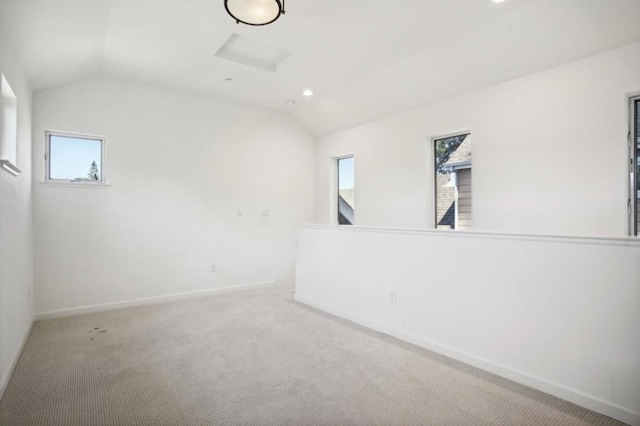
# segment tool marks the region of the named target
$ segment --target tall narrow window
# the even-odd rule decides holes
[[[469,133],[434,139],[435,200],[435,229],[470,229],[472,221],[472,195],[471,190],[472,172],[472,152],[471,139]]]
[[[343,225],[353,225],[354,223],[355,204],[354,189],[354,156],[350,156],[337,159],[338,202],[338,224]]]
[[[640,97],[631,98],[630,112],[630,131],[629,136],[630,158],[630,194],[629,198],[630,228],[630,234],[638,237],[640,229],[640,137]]]
[[[0,165],[3,169],[16,176],[21,172],[17,167],[17,100],[16,96],[4,75],[0,73]]]

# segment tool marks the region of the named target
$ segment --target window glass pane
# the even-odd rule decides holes
[[[49,179],[53,179],[66,180],[78,182],[83,181],[100,181],[101,177],[102,157],[101,159],[102,147],[102,141],[98,139],[94,139],[51,135],[49,151],[50,161]]]
[[[355,206],[354,187],[354,157],[347,157],[345,158],[338,159],[338,191],[339,195],[338,200],[338,224],[353,225],[354,221]]]
[[[468,134],[464,134],[435,140],[434,147],[435,191],[435,211],[436,221],[435,225],[437,229],[471,229],[472,200],[471,193],[471,168],[472,162],[471,139]]]

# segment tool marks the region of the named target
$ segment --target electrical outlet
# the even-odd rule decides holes
[[[389,293],[389,303],[396,304],[398,303],[397,296],[397,290],[395,289],[391,289]]]
[[[214,264],[212,264],[210,269],[212,273],[217,272],[217,266]]]
[[[30,285],[28,287],[28,299],[31,299],[31,295],[32,289]]]

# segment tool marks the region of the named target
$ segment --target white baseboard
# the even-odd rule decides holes
[[[624,408],[560,385],[510,368],[456,349],[430,341],[412,334],[396,330],[383,324],[339,310],[300,296],[296,294],[294,299],[299,302],[371,329],[462,362],[551,395],[634,426],[640,426],[640,413],[635,413]]]
[[[223,294],[252,289],[271,287],[275,287],[275,280],[245,284],[214,288],[203,290],[165,295],[114,302],[84,306],[66,309],[42,312],[35,315],[36,321],[97,312],[120,309],[130,307],[169,302],[174,301],[192,298]]]
[[[7,387],[14,370],[27,341],[33,327],[33,320],[23,338],[21,344],[18,349],[14,354],[8,369],[7,370],[5,375],[1,378],[0,385],[0,401]]]

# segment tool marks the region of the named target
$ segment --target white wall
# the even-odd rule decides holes
[[[533,237],[449,231],[398,231],[368,228],[309,225],[298,227],[296,299],[329,312],[525,384],[629,423],[640,425],[640,263],[640,240],[631,238],[605,239]],[[397,290],[397,304],[389,303],[391,289]]]
[[[36,260],[36,312],[41,313],[115,302],[273,280],[282,288],[292,288],[294,269],[294,223],[313,219],[315,208],[315,141],[306,130],[281,113],[224,102],[193,94],[177,92],[106,77],[97,77],[36,93],[34,97],[34,155]],[[105,175],[111,186],[104,189],[40,185],[44,175],[44,130],[57,130],[102,135],[106,137]],[[216,264],[217,272],[211,272],[211,264]],[[266,208],[271,216],[261,215]]]
[[[431,137],[461,130],[471,130],[473,139],[473,227],[477,230],[569,235],[627,236],[627,94],[640,91],[640,42],[557,68],[341,132],[321,137],[318,144],[317,223],[328,223],[334,214],[330,209],[332,181],[330,157],[355,153],[355,171],[356,225],[417,228],[433,228],[433,190]]]
[[[335,204],[335,157],[355,154],[355,222],[357,226],[395,228],[434,228],[432,137],[471,130],[473,141],[473,230],[504,233],[625,238],[620,240],[491,236],[465,232],[372,230],[304,227],[299,230],[296,297],[306,303],[505,376],[634,424],[640,424],[640,307],[640,241],[627,237],[628,161],[628,95],[640,92],[640,42],[603,54],[344,131],[320,137],[317,147],[317,223],[333,223]],[[399,303],[391,306],[387,300],[390,289],[397,288]]]
[[[0,169],[0,397],[3,392],[33,320],[33,247],[32,224],[31,161],[31,89],[5,34],[0,29],[0,72],[5,74],[17,96],[18,102],[18,125],[17,166],[24,172],[16,177]]]

